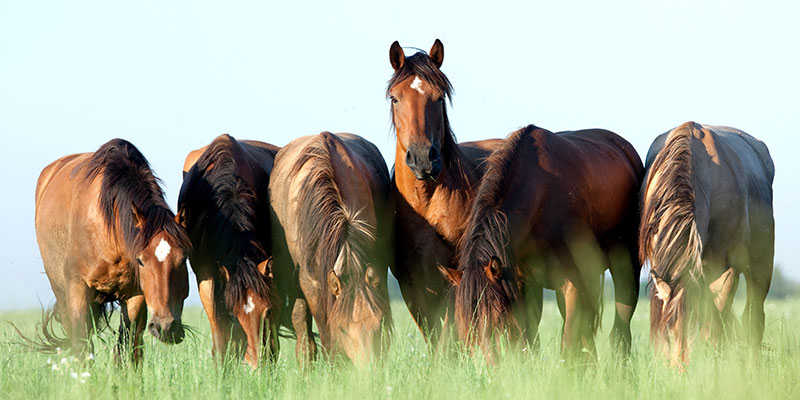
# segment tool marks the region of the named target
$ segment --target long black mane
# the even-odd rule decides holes
[[[124,139],[113,139],[100,147],[92,156],[88,163],[86,178],[95,179],[98,175],[102,175],[102,185],[99,203],[108,232],[119,232],[124,240],[127,256],[134,261],[138,253],[142,251],[156,233],[163,231],[174,240],[172,244],[188,250],[191,246],[185,230],[174,220],[174,215],[166,203],[163,191],[148,162],[134,145]],[[142,227],[137,227],[137,220],[143,221]]]
[[[270,225],[268,191],[265,187],[255,188],[240,176],[239,170],[249,169],[255,178],[268,183],[268,176],[262,176],[267,172],[260,169],[236,140],[228,135],[221,135],[212,142],[185,176],[178,202],[186,217],[187,229],[192,238],[196,254],[225,266],[228,271],[229,279],[224,286],[225,303],[231,308],[244,303],[249,288],[264,299],[271,299],[274,294],[269,279],[258,271],[257,265],[271,255]]]
[[[410,56],[406,57],[402,67],[396,70],[388,82],[386,93],[387,99],[390,95],[390,91],[394,86],[412,76],[417,76],[430,84],[450,101],[452,102],[453,86],[447,77],[432,60],[426,52],[421,50]],[[442,147],[443,158],[448,167],[456,167],[461,168],[461,154],[457,144],[457,140],[449,122],[446,105],[443,100],[441,103],[444,125],[444,137]],[[394,109],[391,107],[392,117],[392,126],[394,129]]]

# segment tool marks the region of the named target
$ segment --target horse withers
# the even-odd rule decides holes
[[[184,229],[176,222],[164,199],[164,194],[145,157],[130,143],[121,139],[114,139],[103,145],[94,153],[76,154],[62,157],[46,167],[40,175],[36,190],[35,227],[44,267],[56,298],[53,316],[60,321],[67,335],[65,340],[52,335],[51,318],[47,318],[43,326],[43,349],[67,346],[77,353],[81,353],[91,346],[90,333],[99,326],[104,304],[116,301],[120,303],[122,317],[117,352],[119,356],[125,348],[130,348],[135,362],[140,361],[142,334],[145,325],[153,336],[166,343],[180,343],[184,337],[181,315],[184,300],[188,295],[188,274],[185,260],[190,244]],[[151,314],[150,322],[146,326],[147,313]]]
[[[434,345],[448,332],[447,321],[452,319],[452,297],[447,283],[438,272],[437,266],[451,267],[455,265],[455,248],[464,231],[475,187],[484,170],[483,161],[503,140],[497,139],[457,143],[448,119],[446,102],[453,90],[449,80],[440,69],[444,55],[443,43],[436,39],[429,53],[420,51],[407,57],[397,41],[390,46],[390,62],[394,72],[389,82],[386,94],[391,102],[392,123],[396,133],[396,151],[392,190],[396,205],[396,260],[391,271],[398,280],[403,297],[415,321],[426,339]]]
[[[751,346],[756,350],[760,349],[764,328],[764,303],[772,278],[774,246],[773,192],[774,164],[764,143],[739,129],[688,122],[654,139],[647,156],[647,173],[641,196],[642,212],[639,238],[640,260],[651,265],[651,342],[667,356],[673,365],[681,367],[688,362],[693,341],[701,334],[711,343],[718,343],[725,333],[734,331],[732,304],[740,273],[747,281],[747,299],[743,317]]]
[[[272,277],[271,240],[268,186],[277,147],[258,141],[239,141],[228,135],[220,135],[211,144],[188,154],[184,168],[184,178],[178,201],[179,206],[178,219],[187,230],[193,246],[189,256],[191,266],[196,275],[200,297],[211,326],[214,356],[222,361],[227,351],[230,340],[245,351],[245,361],[255,368],[265,356],[276,357],[278,349],[278,321],[280,309]],[[244,346],[242,334],[247,342]]]
[[[318,329],[320,341],[326,355],[333,356],[343,353],[357,365],[362,366],[381,355],[388,345],[391,323],[387,282],[388,268],[392,258],[392,233],[393,209],[389,199],[389,174],[382,156],[374,145],[356,135],[324,132],[318,135],[301,137],[289,143],[278,153],[270,180],[270,197],[273,213],[274,271],[292,309],[291,319],[297,338],[296,352],[299,360],[310,361],[317,350],[311,333],[312,315]]]
[[[637,259],[638,192],[644,172],[642,163],[632,145],[612,132],[597,129],[555,133],[530,125],[510,135],[502,146],[486,160],[486,171],[477,190],[465,233],[459,245],[457,269],[441,269],[443,274],[456,286],[455,316],[460,338],[469,346],[477,345],[490,363],[496,361],[501,343],[506,337],[515,345],[536,346],[543,305],[543,288],[555,289],[559,308],[564,319],[561,348],[565,358],[592,362],[595,354],[594,335],[599,322],[604,270],[610,267],[615,286],[616,310],[612,341],[626,353],[630,346],[630,319],[637,302],[640,265]]]

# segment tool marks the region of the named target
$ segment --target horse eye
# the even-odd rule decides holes
[[[391,99],[389,100],[391,100],[392,104],[395,104],[399,101],[393,96],[389,98]]]
[[[137,261],[140,267],[143,267],[144,266],[142,261],[141,258],[137,258]]]

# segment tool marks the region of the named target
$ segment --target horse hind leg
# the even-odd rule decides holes
[[[296,335],[296,357],[299,363],[304,367],[308,367],[315,356],[316,350],[316,345],[313,337],[312,326],[312,318],[310,310],[305,299],[298,298],[295,301],[292,312],[292,322]]]
[[[631,340],[631,330],[630,325],[632,317],[637,305],[639,294],[639,283],[641,267],[638,261],[638,255],[633,251],[620,247],[612,249],[607,258],[614,288],[615,302],[615,314],[613,327],[610,336],[612,346],[619,354],[626,355],[630,354]]]
[[[747,337],[751,347],[754,352],[759,352],[763,338],[765,317],[764,308],[764,304],[770,285],[773,269],[773,265],[771,257],[759,263],[752,263],[749,271],[745,273],[745,277],[747,285],[747,299],[742,318],[744,323]]]

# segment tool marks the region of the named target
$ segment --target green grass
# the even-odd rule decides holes
[[[561,321],[554,303],[547,301],[541,329],[542,345],[539,354],[508,354],[498,366],[486,366],[482,359],[459,354],[432,358],[402,303],[394,302],[395,326],[391,351],[382,363],[367,371],[359,371],[347,364],[318,361],[311,370],[302,372],[294,360],[294,341],[283,341],[281,357],[276,364],[253,371],[234,360],[219,368],[211,359],[209,326],[201,308],[188,308],[183,319],[197,329],[196,335],[175,346],[164,345],[146,335],[144,360],[141,370],[118,369],[112,361],[111,352],[113,339],[108,333],[95,342],[95,361],[89,364],[70,361],[69,355],[50,355],[27,352],[19,345],[16,334],[8,323],[0,324],[0,398],[64,399],[69,398],[160,399],[277,398],[316,399],[409,398],[413,399],[492,398],[524,399],[531,398],[646,398],[658,399],[725,398],[800,398],[800,299],[768,300],[765,346],[761,356],[755,359],[747,349],[730,345],[720,352],[707,349],[696,352],[685,372],[678,372],[653,355],[648,342],[648,305],[646,301],[640,303],[633,325],[634,336],[632,357],[626,364],[613,358],[607,337],[612,318],[611,305],[607,305],[602,330],[598,336],[598,365],[590,368],[570,368],[560,360],[558,339]],[[38,310],[0,313],[0,321],[11,321],[28,334],[34,333],[40,314]]]

